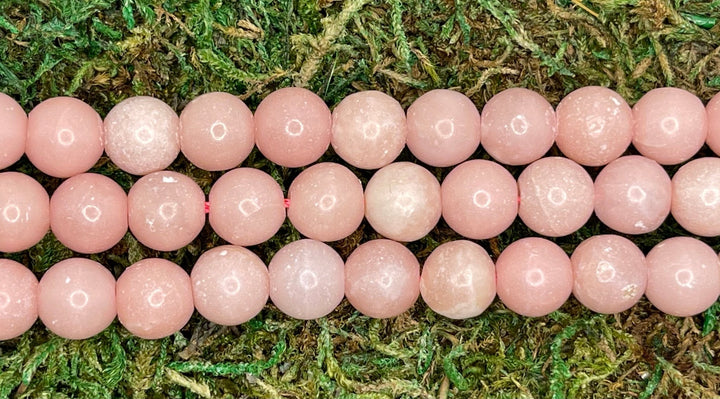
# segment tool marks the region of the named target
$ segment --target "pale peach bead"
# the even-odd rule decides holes
[[[684,228],[694,234],[702,236],[711,237],[720,235],[720,159],[715,157],[707,157],[693,160],[682,166],[674,175],[672,179],[672,197],[671,212],[676,221]]]
[[[189,177],[179,173],[170,171],[162,171],[149,174],[141,178],[133,185],[128,194],[128,222],[130,231],[140,242],[150,248],[160,251],[174,251],[187,245],[196,238],[205,225],[205,195],[201,188]]]
[[[27,175],[15,172],[2,172],[0,176],[0,252],[17,252],[25,250],[38,243],[48,231],[50,226],[50,199],[44,188],[35,180]]]
[[[393,162],[405,147],[407,132],[407,125],[405,112],[397,100],[381,92],[369,90],[351,94],[343,99],[335,108],[332,113],[332,134],[331,143],[336,153],[349,164],[362,169],[377,169],[385,166]]]
[[[451,228],[465,237],[473,239],[488,239],[499,235],[511,225],[517,216],[518,210],[518,190],[517,183],[511,174],[503,167],[495,162],[484,160],[471,160],[463,163],[454,168],[444,179],[441,186],[442,208],[442,216]]]
[[[666,87],[654,89],[646,93],[633,107],[634,128],[633,145],[641,154],[664,165],[672,165],[681,163],[689,159],[698,152],[706,140],[708,131],[707,116],[705,109],[701,100],[688,91],[677,88]]]
[[[496,294],[496,280],[494,263],[486,251],[479,245],[467,240],[459,240],[445,243],[439,246],[432,252],[423,265],[420,287],[420,291],[424,300],[431,309],[444,316],[454,319],[462,319],[475,317],[483,313],[492,302]]]
[[[716,155],[720,155],[720,93],[718,93],[709,101],[706,107],[706,111],[708,124],[708,133],[706,142],[710,148]]]
[[[0,92],[0,142],[3,146],[0,146],[0,169],[7,168],[19,160],[25,151],[26,142],[27,120],[27,115],[21,106],[12,98]]]
[[[633,139],[633,121],[632,110],[624,99],[614,91],[605,87],[593,86],[588,86],[577,89],[566,96],[558,105],[556,109],[558,124],[558,130],[556,140],[557,145],[564,155],[582,165],[591,166],[602,166],[620,157],[627,149]]]
[[[418,240],[428,234],[436,225],[440,218],[442,210],[440,185],[435,177],[426,169],[419,165],[408,162],[397,162],[384,167],[376,172],[367,184],[365,192],[365,216],[372,227],[380,234],[393,240],[406,242]]]
[[[345,277],[345,293],[348,300],[357,310],[367,316],[375,318],[388,318],[398,316],[412,307],[419,296],[420,274],[419,262],[413,253],[400,243],[391,240],[380,239],[367,242],[357,247],[347,259]]]
[[[30,329],[38,318],[37,301],[37,291],[38,281],[34,274],[25,266],[17,262],[7,259],[0,259],[0,306],[0,341],[14,338],[20,336]]]
[[[593,213],[594,188],[592,179],[582,167],[573,161],[563,157],[546,157],[534,162],[525,169],[518,178],[518,184],[520,195],[519,216],[530,229],[545,236],[558,237],[574,233],[584,225]]]
[[[27,157],[40,171],[53,177],[67,178],[87,171],[94,166],[103,153],[104,148],[103,139],[103,122],[100,116],[92,107],[80,100],[69,97],[54,97],[42,102],[31,111],[28,117],[28,124],[26,150]]]
[[[255,142],[255,125],[252,113],[242,100],[228,93],[214,92],[201,95],[189,103],[180,114],[180,124],[179,137],[181,150],[187,159],[201,169],[212,171],[226,170],[236,167],[245,160],[252,150]]]

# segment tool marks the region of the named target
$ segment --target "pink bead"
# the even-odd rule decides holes
[[[238,168],[225,173],[213,186],[209,194],[210,209],[209,220],[212,227],[218,235],[227,241],[235,245],[248,246],[260,244],[273,237],[285,221],[286,215],[283,192],[278,183],[269,175],[257,169],[251,168]]]
[[[85,172],[94,166],[103,154],[103,121],[97,112],[87,104],[80,100],[69,97],[55,97],[42,102],[31,111],[28,118],[26,153],[29,159],[39,170],[51,176],[65,178]]]
[[[201,95],[189,103],[180,114],[180,125],[179,136],[181,149],[186,158],[201,169],[212,171],[218,171],[234,168],[244,161],[253,149],[255,141],[255,126],[252,112],[240,99],[228,93],[214,92]]]
[[[708,124],[708,133],[706,142],[710,148],[715,154],[720,155],[720,93],[718,93],[709,101],[706,107],[707,120]]]
[[[245,322],[256,316],[263,308],[267,302],[269,293],[269,279],[267,267],[257,255],[243,247],[227,245],[213,248],[202,254],[196,263],[191,273],[194,303],[196,308],[201,315],[212,322],[223,325],[237,325]]]
[[[345,293],[348,300],[357,310],[367,316],[375,318],[388,318],[398,316],[412,307],[419,296],[420,272],[419,264],[414,254],[403,245],[394,241],[382,239],[367,242],[357,247],[347,259],[345,277]]]
[[[431,166],[444,167],[455,165],[468,159],[475,151],[480,143],[480,115],[474,103],[467,97],[461,93],[443,89],[431,91],[422,95],[408,108],[407,115],[408,130],[407,143],[409,150],[421,161]]]
[[[336,153],[349,164],[362,169],[377,169],[387,165],[395,160],[405,146],[407,134],[407,125],[405,113],[398,101],[384,93],[377,91],[363,91],[346,96],[335,108],[332,113],[332,136],[331,143]]]
[[[432,310],[444,316],[454,319],[462,319],[475,317],[483,313],[492,302],[496,294],[496,288],[495,267],[492,260],[485,250],[479,245],[467,240],[460,240],[445,243],[439,246],[432,252],[423,265],[420,287],[420,291],[424,300]]]
[[[312,166],[300,173],[291,183],[288,193],[290,204],[288,211],[288,218],[301,234],[309,238],[321,241],[334,241],[342,239],[353,233],[359,226],[364,216],[364,201],[362,183],[349,169],[339,164],[333,163],[320,163]]]
[[[127,196],[121,187],[108,177],[99,174],[85,173],[73,177],[63,182],[54,193],[50,201],[50,225],[53,233],[62,244],[76,252],[87,254],[103,252],[115,246],[123,237],[128,229],[128,219]]]
[[[716,254],[708,245],[696,239],[689,237],[675,237],[665,240],[654,247],[647,255],[648,273],[648,283],[645,295],[655,307],[668,314],[680,317],[692,316],[703,312],[715,302],[720,294],[720,263]]]
[[[3,143],[0,147],[0,170],[10,166],[19,160],[22,156],[25,150],[27,125],[27,116],[22,108],[15,100],[3,93],[0,93],[0,127],[0,143]]]
[[[45,236],[50,226],[50,213],[49,196],[43,187],[35,180],[27,175],[15,172],[0,173],[0,252],[16,252],[25,250],[36,244]]]
[[[569,297],[573,287],[573,275],[571,262],[567,255],[559,246],[548,240],[535,237],[519,239],[513,243],[504,250],[498,258],[496,263],[497,277],[497,290],[500,300],[511,310],[521,315],[532,317],[544,316],[560,308]]]
[[[594,86],[588,86],[576,90],[567,95],[558,105],[556,110],[558,123],[558,131],[556,139],[557,145],[564,155],[580,164],[588,166],[602,166],[616,159],[622,155],[631,143],[633,135],[633,121],[632,110],[624,99],[614,91],[604,87]]]
[[[530,229],[545,236],[558,237],[574,233],[586,223],[592,214],[593,210],[594,188],[592,179],[582,167],[573,161],[563,157],[546,157],[534,162],[525,169],[518,178],[518,184],[520,195],[519,216]]]
[[[720,235],[720,159],[715,157],[708,157],[693,160],[682,166],[674,175],[672,179],[672,197],[671,212],[676,221],[684,228],[694,234],[709,237]]]
[[[50,331],[64,338],[77,340],[89,338],[105,330],[116,317],[116,298],[115,294],[116,282],[109,270],[102,265],[92,260],[80,258],[72,258],[57,263],[45,272],[38,286],[38,310],[40,319]]]
[[[160,100],[151,97],[140,96],[128,98],[117,104],[107,115],[104,122],[105,134],[105,150],[109,158],[121,169],[131,174],[142,175],[167,168],[176,158],[180,150],[178,134],[179,126],[179,119],[176,113],[166,104]]]
[[[342,258],[329,246],[321,242],[308,239],[304,239],[287,244],[275,254],[268,267],[270,283],[270,297],[273,303],[284,313],[294,318],[304,320],[316,319],[325,316],[334,310],[342,301],[344,294],[344,264]]]
[[[451,228],[465,237],[473,239],[486,239],[494,237],[500,234],[510,226],[516,218],[518,210],[518,191],[517,182],[505,168],[494,162],[485,160],[470,160],[454,168],[444,179],[441,187],[442,207],[442,216]]]
[[[406,242],[418,240],[428,234],[435,226],[439,220],[442,210],[440,185],[435,177],[426,169],[419,165],[407,162],[397,162],[384,167],[376,172],[367,184],[365,192],[365,216],[372,227],[380,234],[393,240]]]
[[[187,245],[196,238],[205,225],[205,195],[201,188],[190,178],[180,173],[169,171],[162,171],[149,174],[138,180],[132,187],[128,195],[128,220],[130,231],[140,242],[150,248],[160,251],[174,251]]]
[[[482,112],[482,146],[492,157],[503,164],[514,165],[526,165],[540,158],[552,147],[557,131],[556,116],[551,104],[539,94],[525,88],[511,88],[498,93],[487,102]]]
[[[184,270],[175,264],[167,260],[156,258],[149,258],[140,261],[127,268],[117,281],[117,309],[119,321],[129,332],[142,339],[160,339],[178,332],[190,319],[194,311],[191,279]]]
[[[641,234],[653,231],[659,227],[669,214],[671,205],[671,181],[664,169],[656,161],[640,156],[626,156],[618,159],[605,166],[595,179],[595,212],[597,216],[604,224],[613,229],[626,234]]]
[[[329,146],[331,139],[331,114],[329,109],[322,99],[314,93],[304,88],[290,87],[277,90],[268,95],[259,105],[255,113],[256,131],[256,143],[260,151],[268,160],[279,165],[292,168],[306,166],[318,160],[325,152]]]
[[[672,165],[681,163],[689,159],[698,152],[706,140],[708,131],[707,116],[702,101],[691,93],[677,88],[666,87],[650,90],[633,106],[634,130],[633,145],[643,155],[664,165]]]
[[[573,294],[583,305],[596,312],[609,314],[622,312],[630,308],[637,303],[644,293],[647,283],[647,268],[645,257],[636,245],[626,238],[615,235],[596,235],[585,240],[576,248],[571,257],[574,275],[574,281]]]
[[[37,306],[37,291],[38,281],[34,274],[23,265],[8,259],[0,259],[0,306],[0,341],[18,337],[30,329],[37,319],[38,315]]]

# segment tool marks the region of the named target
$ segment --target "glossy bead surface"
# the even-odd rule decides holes
[[[720,159],[715,157],[707,157],[693,160],[682,166],[674,175],[672,179],[672,197],[671,212],[676,221],[684,228],[694,234],[709,237],[720,235]]]
[[[20,336],[30,329],[38,318],[37,299],[37,291],[38,281],[34,274],[25,266],[17,262],[7,259],[0,259],[0,282],[0,341],[14,338]]]
[[[27,115],[21,106],[12,98],[3,93],[0,93],[0,143],[4,143],[0,148],[0,170],[10,166],[19,160],[25,152],[27,125]]]
[[[37,244],[45,235],[48,231],[50,226],[50,199],[44,188],[34,179],[24,174],[15,172],[2,172],[0,176],[0,252],[17,252],[25,250]]]
[[[708,126],[708,133],[706,142],[710,148],[716,155],[720,155],[720,93],[718,93],[707,103],[706,110]]]

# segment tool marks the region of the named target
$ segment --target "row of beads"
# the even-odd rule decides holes
[[[616,313],[631,308],[644,294],[661,311],[678,317],[699,314],[713,304],[720,294],[720,262],[713,249],[695,238],[679,237],[667,239],[653,248],[646,257],[631,241],[616,235],[601,235],[587,239],[576,248],[571,258],[556,244],[541,238],[527,238],[516,241],[501,253],[495,265],[482,246],[466,240],[448,242],[437,247],[426,260],[421,273],[418,260],[405,246],[394,241],[382,239],[366,242],[355,249],[346,262],[330,247],[319,241],[304,239],[288,244],[275,254],[267,267],[257,255],[239,245],[212,248],[199,258],[190,275],[172,262],[157,258],[145,259],[127,268],[117,281],[103,265],[88,259],[72,258],[52,266],[38,282],[34,274],[21,264],[8,260],[0,262],[0,340],[13,338],[27,331],[39,316],[48,329],[65,338],[84,339],[99,333],[111,324],[115,317],[133,334],[146,339],[158,339],[179,331],[189,320],[195,309],[208,320],[223,325],[237,325],[255,317],[270,299],[284,313],[294,318],[308,320],[325,316],[338,306],[344,297],[360,312],[374,318],[392,318],[410,309],[421,294],[429,307],[439,314],[456,319],[471,318],[482,314],[497,296],[510,309],[521,315],[533,317],[546,315],[558,309],[572,294],[591,310],[602,313]]]
[[[590,86],[576,90],[564,98],[555,110],[541,95],[526,89],[514,88],[498,93],[485,104],[481,114],[469,98],[452,90],[433,90],[419,97],[405,112],[396,100],[380,92],[369,91],[352,94],[339,103],[332,113],[320,97],[303,88],[284,88],[270,94],[259,105],[254,115],[242,101],[227,93],[209,93],[192,100],[179,116],[162,101],[148,97],[129,98],[116,105],[103,120],[90,106],[79,100],[67,97],[52,98],[41,103],[27,116],[13,99],[0,92],[0,140],[4,147],[0,153],[0,169],[11,165],[25,153],[38,169],[52,176],[66,178],[85,172],[96,163],[104,151],[117,166],[130,174],[143,175],[167,168],[182,150],[187,159],[205,170],[229,170],[243,162],[255,145],[267,159],[282,166],[301,167],[316,162],[331,144],[338,155],[351,165],[365,169],[376,169],[391,164],[406,145],[419,160],[431,166],[446,167],[466,161],[481,144],[487,153],[500,163],[511,165],[526,165],[542,157],[555,142],[567,157],[585,166],[603,166],[622,155],[631,142],[641,154],[664,165],[678,164],[690,159],[706,141],[712,150],[720,155],[720,96],[715,96],[705,108],[696,96],[678,88],[659,88],[646,93],[631,109],[621,96],[607,88]]]

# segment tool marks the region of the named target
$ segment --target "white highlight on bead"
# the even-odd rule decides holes
[[[664,132],[668,134],[674,134],[678,132],[679,128],[679,122],[676,117],[670,116],[666,116],[668,117],[663,118],[661,122],[661,127]]]
[[[717,205],[720,199],[720,191],[716,188],[707,188],[702,191],[700,196],[702,201],[703,201],[704,205],[709,206],[713,206]]]
[[[226,136],[228,132],[227,126],[222,122],[218,120],[213,123],[210,128],[210,133],[213,139],[217,141],[223,140]]]
[[[223,290],[225,294],[230,295],[235,295],[239,292],[241,288],[241,284],[238,278],[234,276],[227,276],[223,281]]]
[[[21,214],[21,212],[18,206],[14,204],[9,204],[4,208],[2,213],[5,220],[10,223],[15,223],[19,221]]]
[[[238,203],[238,207],[239,211],[243,214],[243,216],[247,217],[251,215],[260,210],[260,207],[255,199],[246,198]]]
[[[173,219],[177,215],[178,211],[178,204],[174,202],[168,202],[161,204],[159,208],[158,207],[158,212],[162,219],[169,221]]]
[[[146,126],[142,126],[135,131],[134,136],[136,140],[142,144],[150,144],[154,140],[155,136],[154,132],[150,128]]]
[[[530,286],[536,287],[542,285],[545,281],[545,277],[543,271],[537,268],[529,270],[526,274],[526,281]]]
[[[157,288],[151,292],[147,299],[149,305],[154,308],[158,308],[162,306],[165,300],[166,296],[166,295],[162,289],[158,288]]]
[[[450,119],[442,119],[435,123],[434,129],[438,135],[440,137],[445,139],[449,138],[453,136],[455,131],[455,127],[454,122]]]
[[[85,291],[81,290],[77,290],[72,292],[69,298],[70,305],[76,309],[82,309],[88,304],[89,300],[89,296]]]
[[[10,296],[6,293],[4,292],[0,292],[0,309],[4,309],[10,304],[11,300]]]
[[[304,129],[304,125],[303,124],[300,120],[296,119],[290,119],[292,120],[288,121],[285,127],[285,131],[288,135],[293,136],[299,136],[303,133]]]
[[[379,136],[380,132],[380,127],[378,123],[371,121],[365,122],[362,127],[363,137],[366,139],[374,140]]]
[[[641,203],[646,199],[647,195],[645,191],[641,187],[636,185],[633,185],[628,188],[627,195],[628,200],[634,203]]]
[[[490,205],[491,201],[491,197],[489,193],[487,191],[483,190],[478,190],[473,196],[473,204],[478,207],[481,208],[486,208]]]
[[[612,281],[616,275],[616,270],[612,264],[604,260],[599,262],[596,268],[596,274],[598,282],[606,283]]]
[[[300,273],[299,280],[301,285],[304,289],[309,290],[315,288],[318,284],[318,280],[317,276],[313,271],[309,270],[305,270]]]
[[[92,223],[97,222],[101,216],[102,215],[102,211],[96,206],[92,205],[86,205],[82,210],[82,214],[86,220]]]
[[[564,190],[559,187],[553,187],[548,191],[547,198],[552,204],[558,206],[563,205],[567,199],[567,194]]]
[[[60,129],[57,133],[57,139],[60,144],[67,147],[73,144],[75,140],[75,137],[74,132],[66,128],[62,128],[64,129]]]
[[[521,136],[527,133],[529,125],[525,116],[523,115],[517,115],[510,121],[510,126],[512,130],[515,135]]]
[[[675,272],[675,279],[678,285],[684,287],[689,288],[693,288],[695,282],[694,275],[692,271],[688,269],[681,269]]]

